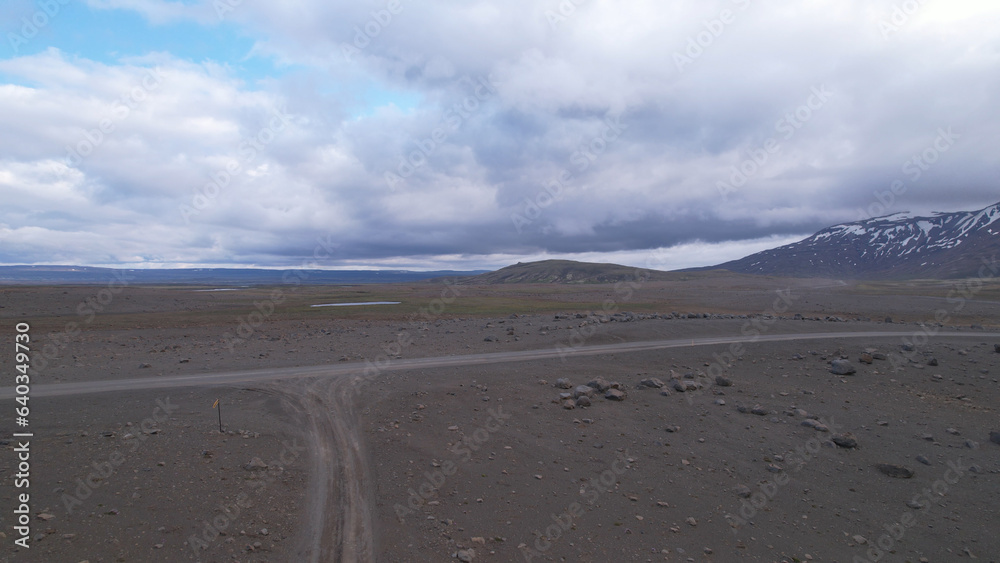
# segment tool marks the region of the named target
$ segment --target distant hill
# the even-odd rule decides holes
[[[667,272],[644,270],[638,268],[613,264],[589,263],[565,260],[545,260],[526,263],[518,263],[495,271],[461,279],[458,283],[476,285],[526,283],[575,284],[616,283],[622,281],[636,281],[646,273],[652,272],[652,279],[671,278]]]
[[[783,276],[867,279],[951,279],[977,277],[984,262],[1000,257],[1000,203],[983,209],[969,212],[937,213],[927,217],[898,214],[829,227],[802,241],[751,255],[741,259],[710,267],[739,273]]]
[[[242,269],[212,268],[180,269],[120,269],[57,265],[53,266],[0,266],[0,284],[46,284],[51,285],[74,284],[106,284],[114,280],[123,280],[131,284],[177,284],[233,286],[278,285],[297,280],[304,284],[364,284],[413,282],[445,277],[456,278],[478,274],[484,271],[433,271],[425,272],[401,270],[303,270],[297,275],[295,270]]]

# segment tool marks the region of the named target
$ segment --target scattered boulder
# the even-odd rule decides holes
[[[593,396],[596,392],[595,388],[588,386],[582,385],[576,387],[573,392],[574,399],[578,399],[582,397],[589,397]]]
[[[656,378],[648,378],[641,381],[640,385],[644,387],[659,389],[663,388],[665,386],[663,382]]]
[[[892,464],[881,463],[876,465],[876,469],[883,474],[891,478],[908,479],[912,478],[915,474],[914,471],[903,466]]]
[[[584,395],[576,398],[576,405],[580,407],[590,407],[592,403],[589,395]]]
[[[691,391],[696,391],[701,387],[698,383],[692,380],[688,380],[672,380],[672,386],[676,391],[681,393]]]
[[[608,389],[605,395],[604,394],[605,399],[615,401],[624,401],[626,397],[626,393],[619,389]]]
[[[562,407],[567,410],[571,410],[575,409],[576,405],[576,401],[572,399],[566,399],[562,401]]]
[[[858,360],[862,363],[867,364],[871,364],[874,362],[874,358],[871,354],[867,353],[863,353]]]
[[[560,389],[570,389],[573,387],[569,379],[565,378],[558,378],[554,386]]]
[[[883,353],[878,352],[874,352],[871,354],[874,360],[884,361],[888,359],[887,355]]]
[[[855,367],[847,360],[838,359],[833,361],[831,364],[831,372],[835,375],[853,375],[857,372]]]
[[[598,377],[588,383],[587,385],[593,388],[602,393],[607,391],[611,386],[607,381],[603,378]]]
[[[839,434],[834,434],[831,438],[834,443],[839,447],[847,449],[856,449],[859,445],[855,436],[850,433],[843,433]]]
[[[716,376],[715,381],[716,385],[720,387],[729,387],[733,385],[733,382],[729,379],[723,376]]]

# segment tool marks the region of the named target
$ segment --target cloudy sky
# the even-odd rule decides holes
[[[1000,200],[1000,8],[994,0],[445,0],[5,0],[0,7],[0,263],[146,267],[217,266],[288,267],[309,262],[324,268],[478,269],[553,256],[670,269],[713,264],[799,239],[829,225],[900,211],[925,212],[979,209]]]

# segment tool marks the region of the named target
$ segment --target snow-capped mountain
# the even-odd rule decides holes
[[[802,241],[762,252],[715,267],[741,273],[803,277],[857,278],[962,278],[979,276],[984,260],[992,265],[994,259],[1000,260],[1000,203],[981,210],[969,212],[937,213],[927,217],[898,214],[829,227]]]

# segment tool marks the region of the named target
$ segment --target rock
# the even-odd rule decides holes
[[[927,366],[934,367],[935,367],[939,366],[939,362],[936,358],[932,358],[927,361]]]
[[[268,465],[262,461],[259,457],[253,457],[250,463],[244,466],[244,469],[248,471],[259,471],[267,469]]]
[[[946,433],[957,436],[961,434],[960,433],[957,429],[953,428],[946,428]]]
[[[593,387],[582,385],[576,387],[573,392],[574,398],[578,399],[581,397],[590,397],[594,395],[596,391]]]
[[[832,361],[831,365],[831,372],[835,375],[851,375],[856,374],[856,369],[849,361],[840,359]]]
[[[864,353],[860,356],[859,361],[862,363],[867,364],[871,364],[874,362],[874,358],[871,354],[865,353]]]
[[[843,433],[839,434],[835,434],[830,438],[838,447],[849,449],[854,449],[858,448],[858,442],[855,436],[850,433]]]
[[[55,516],[49,513],[44,512],[39,514],[36,517],[41,520],[46,521],[47,521],[51,520],[55,518]]]
[[[990,441],[996,444],[1000,445],[1000,432],[990,432]]]
[[[715,405],[723,406],[726,405],[726,401],[723,399],[718,399],[715,401]]]
[[[694,381],[690,380],[672,380],[671,384],[675,391],[680,392],[696,391],[700,388],[698,383]]]
[[[734,492],[741,498],[750,498],[752,495],[752,490],[748,487],[741,484],[734,488]]]
[[[922,455],[918,455],[915,459],[919,462],[925,465],[931,465],[930,461],[926,456]]]
[[[141,369],[151,368],[152,367],[151,364],[145,363],[141,363],[138,367]]]
[[[573,386],[567,378],[558,378],[555,384],[555,387],[561,389],[571,389]]]
[[[716,385],[722,387],[729,387],[733,385],[733,382],[729,379],[723,376],[716,376],[715,381]]]
[[[994,347],[995,353],[1000,353],[1000,344],[995,344]]]
[[[665,429],[666,432],[671,433],[676,433],[681,431],[679,430],[681,430],[679,426],[674,425],[672,426],[667,426]]]
[[[887,355],[883,353],[875,352],[872,355],[872,356],[874,360],[884,361],[888,359]]]
[[[660,380],[656,378],[648,378],[641,381],[639,385],[650,388],[660,389],[664,387],[664,383]]]
[[[566,399],[562,401],[562,407],[567,410],[571,410],[575,409],[576,405],[576,401],[570,398],[571,399]]]
[[[693,527],[697,526],[697,522],[695,518],[691,517],[688,517],[685,521],[687,522],[686,523]]]
[[[590,407],[592,403],[589,396],[584,395],[577,398],[576,401],[576,405],[580,407]]]
[[[466,550],[460,550],[457,552],[455,557],[460,561],[465,563],[469,563],[473,561],[475,557],[475,551],[472,549],[468,549]]]
[[[626,393],[618,389],[609,389],[606,393],[604,397],[608,400],[615,401],[624,401],[626,397]]]
[[[610,385],[605,379],[598,377],[588,383],[587,385],[593,388],[602,393],[606,391],[610,388]]]
[[[749,412],[754,415],[761,416],[766,416],[770,414],[768,410],[763,407],[759,405],[755,405]]]
[[[909,479],[915,475],[914,471],[908,468],[899,465],[891,464],[881,463],[876,465],[876,469],[883,474],[892,478]]]

